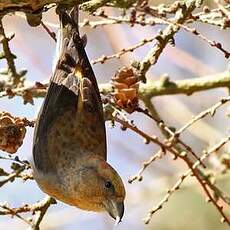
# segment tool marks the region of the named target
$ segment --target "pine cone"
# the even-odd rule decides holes
[[[138,78],[135,73],[135,72],[132,67],[123,67],[116,73],[115,77],[112,78],[112,84],[114,87],[115,91],[113,94],[115,103],[120,107],[129,113],[131,113],[134,111],[138,104],[138,96],[139,82]]]
[[[9,113],[5,112],[0,112],[0,149],[9,153],[15,153],[20,146],[22,145],[25,135],[26,131],[23,120],[17,117],[12,117]]]

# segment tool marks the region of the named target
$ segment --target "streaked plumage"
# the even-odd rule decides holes
[[[85,39],[81,39],[78,30],[77,20],[78,14],[76,6],[69,15],[64,11],[60,12],[61,30],[62,37],[61,46],[61,53],[54,73],[51,79],[50,85],[38,118],[34,135],[33,158],[34,177],[43,191],[56,198],[66,203],[91,211],[102,211],[107,210],[111,216],[122,218],[124,208],[123,203],[125,196],[125,191],[124,186],[120,177],[117,173],[106,161],[106,136],[102,105],[99,91],[94,74],[84,48],[85,44]]]

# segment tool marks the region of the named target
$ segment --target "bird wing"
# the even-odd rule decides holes
[[[79,154],[95,154],[99,155],[106,160],[106,136],[102,104],[98,87],[95,76],[84,48],[86,42],[79,36],[77,17],[78,13],[75,7],[69,15],[65,11],[60,13],[60,18],[62,29],[62,36],[61,53],[49,86],[48,91],[38,117],[34,135],[33,157],[35,166],[44,172],[56,169],[54,163],[63,155],[63,150],[60,154],[60,149],[65,148],[66,143],[68,148],[75,151],[75,157]],[[64,154],[67,154],[65,150]]]

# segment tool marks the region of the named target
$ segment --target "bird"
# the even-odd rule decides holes
[[[60,9],[58,13],[60,22],[60,54],[50,81],[48,89],[37,119],[34,132],[33,145],[33,158],[32,162],[33,176],[41,190],[52,197],[65,203],[87,211],[102,212],[106,212],[119,223],[121,221],[124,213],[124,202],[126,194],[123,182],[116,170],[107,162],[107,154],[106,133],[102,102],[96,78],[85,50],[86,42],[86,36],[81,37],[79,33],[78,24],[78,6],[74,6],[71,11],[66,9]]]

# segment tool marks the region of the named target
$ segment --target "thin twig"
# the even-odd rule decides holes
[[[142,167],[138,172],[137,174],[131,177],[128,181],[130,183],[131,183],[136,180],[141,181],[142,181],[143,177],[142,175],[143,173],[149,165],[151,165],[155,160],[160,159],[165,155],[165,152],[161,150],[160,149],[157,153],[152,156],[151,156],[149,160],[142,163]]]
[[[96,64],[99,63],[103,64],[107,61],[114,58],[119,58],[123,55],[129,52],[132,52],[148,43],[152,42],[155,38],[156,37],[151,37],[153,38],[144,39],[140,42],[134,45],[127,48],[124,48],[118,52],[114,54],[110,55],[104,55],[99,58],[96,59],[91,62],[92,64]]]
[[[145,82],[146,81],[145,76],[150,67],[156,63],[164,49],[169,42],[173,40],[173,36],[179,31],[180,27],[176,25],[171,24],[164,29],[160,31],[157,37],[155,46],[149,51],[145,58],[141,61],[139,66],[138,68],[140,72],[140,79],[144,81]],[[182,24],[186,21],[188,17],[198,5],[202,4],[203,1],[198,1],[193,0],[195,1],[189,1],[187,5],[185,2],[183,6],[184,7],[180,6],[181,8],[176,11],[175,18],[175,22],[181,24]],[[147,12],[145,11],[149,8],[145,8],[143,10],[146,14]]]
[[[199,158],[190,146],[189,146],[184,142],[177,136],[175,136],[175,134],[170,128],[165,125],[164,121],[160,119],[159,115],[158,115],[155,110],[155,116],[151,115],[148,111],[149,110],[144,110],[139,107],[135,109],[137,110],[136,111],[144,113],[146,115],[155,121],[160,129],[165,133],[168,139],[168,141],[171,145],[175,145],[175,143],[177,143],[183,146],[187,152],[190,152],[195,159],[199,161]],[[153,104],[152,104],[150,99],[145,99],[144,102],[147,108],[151,110],[149,111],[153,111]],[[203,164],[205,163],[200,162],[203,167],[205,168],[207,167]],[[184,151],[185,150],[180,148],[180,152]],[[178,147],[179,149],[179,146]]]
[[[8,66],[7,74],[8,73],[10,77],[10,81],[12,81],[14,87],[15,87],[20,83],[22,83],[22,75],[17,73],[15,64],[14,60],[16,57],[11,51],[9,44],[9,41],[15,36],[13,35],[8,38],[5,33],[3,25],[1,15],[0,18],[0,37],[1,35],[0,43],[2,43],[3,49],[3,53],[0,55],[5,58]]]
[[[225,58],[229,58],[230,54],[230,52],[223,48],[222,44],[213,40],[208,39],[207,37],[200,33],[197,29],[193,28],[191,28],[182,24],[177,23],[169,22],[169,24],[175,24],[179,26],[185,30],[186,31],[190,32],[195,35],[202,39],[203,41],[207,42],[210,46],[215,47],[220,50],[220,51],[224,53],[225,57]]]
[[[230,226],[230,221],[224,213],[221,206],[220,207],[211,195],[207,188],[207,184],[204,180],[204,179],[199,170],[193,168],[193,162],[188,158],[186,154],[180,154],[177,150],[167,143],[164,143],[159,140],[156,136],[150,136],[138,128],[132,123],[130,123],[126,118],[125,121],[123,116],[122,115],[123,118],[119,118],[118,115],[121,112],[115,109],[114,116],[114,120],[121,124],[123,125],[121,126],[128,128],[132,130],[141,136],[145,138],[145,139],[154,143],[161,147],[161,148],[166,150],[175,156],[183,160],[191,170],[193,174],[197,179],[209,199],[217,209],[226,223]],[[146,219],[145,218],[145,223],[148,224],[154,212],[155,211],[151,210],[150,211]]]
[[[21,166],[21,167],[10,174],[4,178],[5,179],[0,180],[0,187],[1,187],[8,182],[13,182],[16,177],[18,177],[21,172],[25,170],[26,166],[24,165]]]
[[[35,217],[33,221],[31,222],[26,221],[31,227],[31,229],[36,230],[40,229],[39,228],[39,226],[44,216],[48,209],[52,204],[56,204],[56,200],[53,198],[49,196],[46,196],[43,200],[32,205],[28,205],[28,204],[22,206],[18,208],[10,208],[8,207],[4,204],[0,204],[0,208],[5,209],[1,211],[0,210],[0,215],[10,215],[19,217],[21,220],[21,216],[19,216],[19,213],[23,213],[30,212],[35,213]]]
[[[57,40],[55,32],[51,31],[46,25],[45,22],[44,24],[42,20],[41,23],[42,26],[45,30],[56,43],[57,41]]]
[[[40,229],[39,228],[39,226],[42,220],[48,209],[52,204],[56,204],[56,200],[53,198],[49,196],[46,196],[42,201],[37,204],[39,205],[35,204],[34,209],[35,211],[36,209],[36,213],[35,218],[32,225],[31,229],[36,230]]]
[[[10,208],[6,205],[4,204],[0,204],[0,208],[4,209],[6,213],[7,211],[8,213],[8,215],[15,216],[22,220],[24,222],[29,225],[31,225],[31,222],[27,220],[20,215],[16,212]],[[2,210],[1,212],[0,210],[0,216],[1,214]]]
[[[196,122],[200,120],[206,116],[210,114],[212,117],[215,114],[216,110],[224,104],[230,101],[230,97],[226,97],[224,98],[223,98],[217,103],[211,107],[206,110],[203,111],[196,116],[175,132],[175,135],[178,136],[192,125]]]
[[[163,208],[164,204],[167,203],[172,194],[179,189],[184,180],[188,178],[191,174],[192,176],[192,170],[190,169],[185,172],[185,173],[181,175],[179,180],[176,182],[172,188],[168,189],[167,193],[163,198],[157,205],[155,208],[152,208],[148,215],[148,216],[145,220],[145,222],[149,222],[153,214],[155,213],[162,208]],[[195,162],[192,167],[195,169],[200,165],[200,162],[204,161],[209,155],[217,151],[227,143],[230,139],[230,134],[229,136],[223,139],[217,144],[207,151],[200,157],[200,161]],[[223,200],[229,205],[230,205],[230,201],[228,197],[222,194],[222,193],[219,189],[217,190],[215,186],[214,191],[218,190],[217,191],[217,193],[221,195],[222,199]]]

